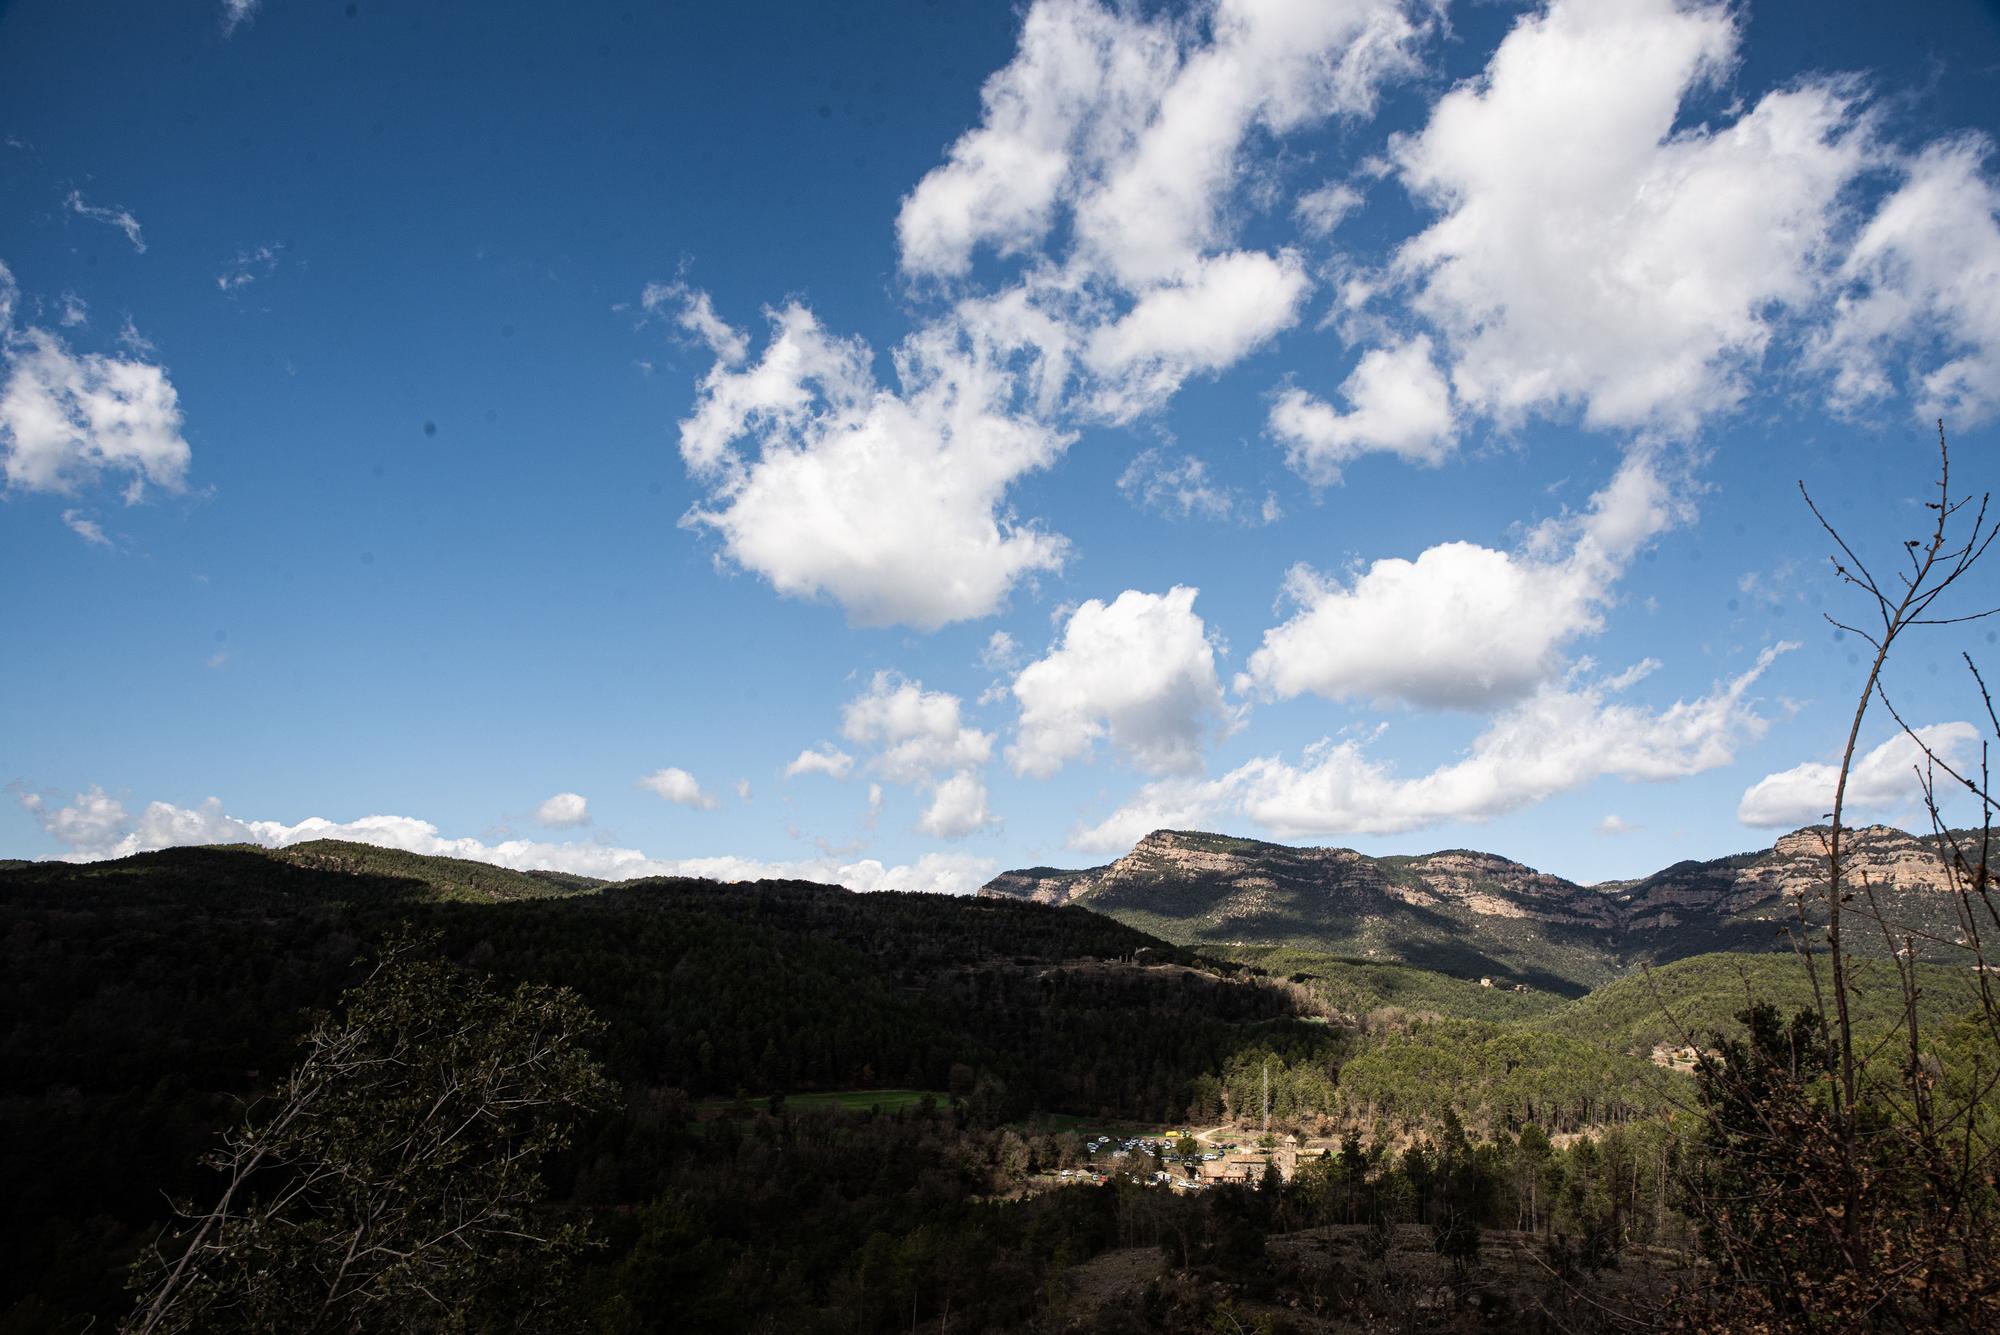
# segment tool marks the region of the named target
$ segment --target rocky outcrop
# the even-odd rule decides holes
[[[1767,947],[1780,924],[1796,922],[1800,899],[1825,881],[1822,830],[1806,829],[1785,835],[1771,848],[1703,862],[1684,862],[1642,879],[1584,886],[1486,852],[1449,850],[1418,856],[1376,858],[1341,848],[1298,848],[1194,831],[1157,830],[1109,865],[1079,870],[1040,868],[1002,873],[980,893],[1055,904],[1078,903],[1188,943],[1298,946],[1363,957],[1429,962],[1452,960],[1475,972],[1531,979],[1538,969],[1572,981],[1617,973],[1636,959],[1665,959],[1709,949]],[[1887,826],[1851,830],[1844,842],[1850,884],[1872,886],[1888,917],[1930,930],[1948,930],[1951,908],[1926,841]]]
[[[1094,884],[1092,878],[1105,868],[1078,871],[1049,868],[1036,868],[1001,873],[979,890],[979,896],[1013,898],[1059,906],[1070,902]]]
[[[1633,884],[1623,892],[1628,923],[1637,928],[1674,925],[1696,915],[1715,917],[1795,917],[1799,898],[1827,884],[1825,827],[1812,827],[1780,837],[1769,851],[1708,861],[1680,863]],[[1877,825],[1849,830],[1843,840],[1843,860],[1848,886],[1858,891],[1866,887],[1897,902],[1936,895],[1945,885],[1928,841],[1891,827]]]
[[[1125,856],[1106,866],[1079,870],[1039,868],[1001,873],[979,893],[1060,904],[1168,885],[1199,883],[1228,887],[1251,901],[1228,911],[1226,917],[1254,917],[1259,901],[1285,889],[1310,888],[1335,901],[1377,896],[1422,908],[1451,908],[1477,915],[1609,927],[1617,921],[1603,894],[1495,855],[1456,849],[1412,858],[1373,858],[1347,848],[1299,848],[1197,832],[1161,830],[1146,836]]]

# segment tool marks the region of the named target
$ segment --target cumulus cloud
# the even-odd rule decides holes
[[[1832,322],[1810,349],[1817,363],[1835,372],[1833,395],[1836,405],[1851,409],[1891,392],[1904,358],[1919,417],[1972,425],[1989,417],[2000,404],[2000,187],[1983,167],[1993,145],[1982,137],[1968,136],[1929,146],[1906,168],[1901,184],[1880,204],[1841,266],[1842,290]],[[1909,344],[1936,350],[1945,359],[1925,368]]]
[[[564,828],[588,825],[591,820],[587,807],[587,800],[581,795],[569,791],[553,795],[542,802],[537,809],[535,819],[541,825],[553,828]]]
[[[1416,69],[1412,47],[1429,29],[1396,0],[1325,0],[1317,4],[1287,5],[1251,0],[1220,0],[1210,12],[1206,42],[1191,28],[1183,31],[1183,52],[1149,108],[1146,123],[1101,161],[1081,160],[1074,176],[1074,226],[1083,250],[1130,287],[1178,276],[1192,257],[1222,242],[1227,204],[1241,177],[1243,148],[1253,132],[1285,133],[1341,115],[1372,113],[1381,86]]]
[[[837,780],[844,780],[851,772],[854,762],[853,756],[829,744],[824,743],[816,749],[804,749],[785,769],[784,776],[788,778],[809,774],[822,774]]]
[[[1101,162],[1138,131],[1178,57],[1172,27],[1082,0],[1042,0],[1025,13],[1015,57],[982,88],[982,123],[954,142],[944,163],[927,174],[901,205],[896,224],[903,268],[913,273],[956,277],[969,271],[973,249],[984,244],[1007,256],[1039,244],[1049,230],[1059,200],[1074,190],[1072,156]]]
[[[772,335],[760,360],[740,367],[720,359],[702,380],[694,413],[681,424],[681,453],[691,472],[711,488],[709,502],[692,510],[685,522],[718,534],[729,558],[791,596],[834,599],[857,626],[907,624],[927,629],[993,612],[1021,578],[1062,568],[1067,540],[1012,517],[1003,497],[1015,479],[1054,462],[1069,436],[1009,408],[1015,385],[990,348],[947,328],[930,327],[906,339],[897,352],[898,392],[877,385],[865,344],[828,335],[809,311],[795,304],[772,314]]]
[[[510,840],[490,844],[474,838],[447,838],[430,822],[406,816],[376,815],[345,823],[314,817],[295,823],[234,818],[214,797],[191,809],[153,801],[136,817],[130,816],[121,802],[95,787],[59,808],[34,793],[20,799],[49,835],[68,848],[67,861],[93,861],[177,846],[242,842],[277,848],[317,839],[340,839],[428,855],[463,858],[521,870],[551,870],[615,880],[649,877],[696,877],[728,882],[764,879],[800,879],[865,891],[894,890],[971,894],[999,869],[991,859],[952,853],[928,853],[907,864],[890,866],[872,858],[844,862],[832,857],[770,861],[729,856],[660,860],[635,849],[595,843]]]
[[[1269,415],[1269,429],[1287,448],[1288,462],[1302,477],[1319,486],[1338,482],[1342,465],[1360,454],[1377,451],[1393,453],[1412,463],[1434,466],[1444,462],[1454,447],[1457,431],[1449,386],[1434,360],[1431,339],[1420,334],[1399,344],[1367,351],[1340,389],[1350,408],[1344,413],[1296,386],[1281,393]]]
[[[1826,820],[1831,811],[1839,767],[1829,762],[1806,762],[1787,770],[1768,774],[1744,791],[1737,813],[1739,821],[1748,826],[1794,828]],[[1906,811],[1921,801],[1922,793],[1918,780],[1925,759],[1917,739],[1900,732],[1856,759],[1849,776],[1844,805],[1845,813]],[[1916,729],[1917,737],[1945,762],[1960,769],[1976,745],[1978,730],[1968,722],[1949,722]]]
[[[675,767],[666,767],[638,780],[638,786],[653,792],[667,801],[699,810],[713,810],[717,805],[717,799],[703,791],[694,777],[685,770]]]
[[[1091,599],[1072,611],[1054,648],[1018,673],[1011,688],[1021,710],[1016,739],[1006,752],[1016,774],[1050,778],[1068,762],[1087,756],[1104,739],[1122,761],[1151,774],[1199,770],[1208,738],[1231,719],[1215,669],[1215,651],[1202,618],[1192,610],[1198,589],[1178,585],[1162,596],[1128,589],[1109,604]]]
[[[0,464],[9,490],[71,493],[105,475],[124,475],[126,501],[140,500],[148,483],[174,492],[183,488],[192,453],[184,437],[177,393],[163,368],[139,358],[76,353],[53,331],[13,324],[19,292],[9,271],[0,264],[0,399]]]
[[[1241,251],[1192,261],[1178,277],[1147,290],[1124,316],[1093,329],[1084,345],[1084,362],[1102,380],[1091,405],[1098,414],[1112,421],[1127,421],[1171,397],[1190,374],[1229,367],[1294,323],[1311,286],[1297,254],[1287,251],[1274,255]]]
[[[121,231],[137,252],[143,253],[147,250],[140,223],[129,210],[89,205],[79,191],[72,190],[66,198],[65,204],[73,213],[114,227]]]
[[[1153,829],[1165,826],[1212,826],[1219,820],[1240,816],[1282,837],[1393,834],[1455,821],[1484,821],[1607,777],[1638,781],[1669,781],[1729,764],[1740,746],[1761,736],[1767,725],[1746,695],[1777,655],[1796,646],[1782,643],[1764,651],[1750,669],[1703,696],[1654,710],[1613,698],[1654,667],[1650,663],[1605,680],[1583,680],[1581,671],[1500,712],[1476,738],[1465,757],[1413,778],[1398,777],[1393,766],[1371,756],[1364,741],[1326,739],[1307,749],[1298,765],[1274,756],[1258,757],[1215,780],[1166,780],[1147,785],[1108,819],[1071,834],[1072,847],[1091,852],[1121,851]]]
[[[1044,393],[1068,376],[1074,356],[1083,381],[1072,410],[1121,423],[1160,406],[1188,377],[1233,365],[1294,323],[1312,285],[1296,252],[1245,250],[1233,242],[1246,213],[1240,196],[1259,168],[1247,160],[1250,145],[1341,116],[1371,113],[1383,85],[1416,69],[1415,47],[1434,27],[1430,7],[1391,0],[1331,0],[1305,6],[1222,0],[1181,18],[1080,0],[1038,0],[1025,15],[1017,54],[985,86],[983,116],[904,200],[897,222],[903,269],[919,278],[964,279],[981,247],[1019,261],[1019,271],[998,296],[961,303],[956,318],[969,323],[1004,321],[1031,336]],[[1342,205],[1329,193],[1310,212],[1323,219]]]
[[[984,85],[982,123],[962,136],[904,201],[896,224],[904,269],[913,274],[961,277],[982,245],[1005,257],[1038,248],[1067,210],[1081,258],[1133,291],[1181,275],[1191,260],[1224,241],[1228,203],[1243,174],[1244,145],[1258,132],[1281,135],[1335,116],[1370,114],[1383,85],[1416,69],[1413,48],[1432,28],[1428,8],[1383,0],[1333,0],[1295,5],[1219,0],[1187,21],[1079,0],[1039,0],[1026,13],[1016,56]]]
[[[926,782],[940,771],[981,766],[992,756],[993,735],[965,725],[960,698],[947,692],[923,690],[922,684],[889,671],[876,672],[867,689],[844,707],[841,733],[852,742],[873,747],[876,751],[867,768],[894,783],[909,784]]]
[[[1583,515],[1541,525],[1521,552],[1505,552],[1464,541],[1427,548],[1414,560],[1380,558],[1344,582],[1299,565],[1289,574],[1286,588],[1297,609],[1284,623],[1268,631],[1235,686],[1284,699],[1311,692],[1331,699],[1363,698],[1437,708],[1485,708],[1520,698],[1561,671],[1564,646],[1601,628],[1602,614],[1627,563],[1648,541],[1687,514],[1651,456],[1633,452]]]
[[[843,709],[842,735],[852,742],[875,750],[866,767],[887,781],[930,792],[932,799],[918,822],[921,831],[954,840],[998,822],[989,810],[985,786],[977,771],[992,757],[993,735],[965,725],[960,698],[950,693],[924,690],[922,684],[883,670],[875,674],[866,690]],[[870,786],[870,811],[880,808],[879,790]]]
[[[980,776],[972,770],[960,770],[935,786],[931,801],[918,821],[918,828],[926,834],[955,841],[995,823],[988,809],[986,788]]]
[[[1675,129],[1691,95],[1716,83],[1735,61],[1740,30],[1731,6],[1669,0],[1560,0],[1519,20],[1481,75],[1438,100],[1424,129],[1393,144],[1394,166],[1411,194],[1443,216],[1400,248],[1393,267],[1414,286],[1413,305],[1447,335],[1454,388],[1461,402],[1511,424],[1528,414],[1579,406],[1589,426],[1686,432],[1739,401],[1783,311],[1804,309],[1819,295],[1839,219],[1840,194],[1870,162],[1869,134],[1852,89],[1836,80],[1809,80],[1769,94],[1726,123]]]

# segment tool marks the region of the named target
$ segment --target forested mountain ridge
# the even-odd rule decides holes
[[[1200,832],[1157,830],[1112,864],[1081,870],[1038,868],[1002,873],[981,889],[980,895],[1084,906],[1180,944],[1202,947],[1282,946],[1415,965],[1461,976],[1485,976],[1575,994],[1618,976],[1634,962],[1658,962],[1716,950],[1760,950],[1778,944],[1781,925],[1795,920],[1794,896],[1823,874],[1819,830],[1809,827],[1779,838],[1771,849],[1678,864],[1638,880],[1584,886],[1487,852],[1448,850],[1417,856],[1372,857],[1347,848],[1299,848]],[[1889,827],[1871,826],[1848,833],[1852,872],[1865,875],[1881,898],[1885,917],[1949,936],[1954,921],[1928,841]]]
[[[949,1288],[958,1322],[1021,1330],[1063,1268],[1112,1244],[1223,1232],[1253,1206],[1293,1220],[1359,1218],[1330,1191],[1332,1151],[1292,1185],[1256,1193],[1046,1189],[1091,1156],[1076,1123],[1256,1127],[1266,1111],[1279,1134],[1366,1137],[1341,1150],[1353,1203],[1368,1180],[1400,1218],[1422,1222],[1436,1162],[1478,1162],[1496,1192],[1478,1215],[1487,1228],[1533,1218],[1640,1240],[1660,1236],[1664,1206],[1617,1215],[1609,1201],[1660,1201],[1689,1077],[1647,1062],[1648,1048],[1689,1025],[1728,1025],[1752,991],[1795,1001],[1800,987],[1774,955],[1692,959],[1571,1003],[1387,962],[1357,964],[1282,947],[1242,948],[1219,960],[1082,906],[894,892],[863,894],[814,883],[646,879],[603,885],[355,845],[320,842],[277,852],[245,846],[186,847],[91,864],[39,863],[0,869],[0,1249],[0,1331],[76,1331],[127,1309],[126,1264],[165,1219],[166,1202],[214,1191],[199,1157],[295,1059],[298,1035],[393,938],[416,939],[436,959],[507,990],[519,984],[568,986],[604,1024],[589,1048],[619,1092],[548,1170],[554,1211],[601,1230],[573,1298],[603,1329],[905,1330],[911,1309]],[[1581,951],[1606,929],[1558,917],[1566,882],[1481,854],[1369,860],[1383,901],[1408,909],[1403,940],[1438,955],[1456,914],[1483,908],[1497,951],[1542,936]],[[922,1099],[912,1111],[842,1118],[807,1098],[890,1088]],[[1880,962],[1855,977],[1870,1030],[1895,1014]],[[1963,970],[1922,980],[1934,1017],[1949,1021]],[[1214,840],[1165,866],[1218,865],[1239,841]],[[1543,1132],[1586,1138],[1555,1152]],[[1291,892],[1271,877],[1269,913]]]
[[[524,873],[355,845],[315,844],[276,852],[241,846],[184,847],[91,864],[44,862],[0,870],[0,1247],[15,1263],[0,1269],[0,1315],[22,1301],[110,1317],[122,1304],[123,1266],[163,1217],[164,1201],[205,1191],[197,1158],[293,1062],[298,1034],[361,973],[358,962],[396,934],[415,933],[440,957],[510,988],[521,981],[571,987],[606,1024],[592,1048],[625,1100],[558,1168],[558,1190],[631,1207],[654,1199],[673,1182],[691,1102],[894,1085],[933,1092],[987,1128],[1042,1108],[1166,1122],[1186,1112],[1191,1087],[1246,1052],[1277,1051],[1330,1069],[1342,1053],[1342,1035],[1302,1017],[1289,990],[1082,910],[916,893],[860,893],[813,883],[646,879],[568,894]]]

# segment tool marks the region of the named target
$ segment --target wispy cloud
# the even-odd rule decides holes
[[[232,35],[237,28],[249,22],[254,16],[261,4],[261,0],[222,0],[222,29],[225,37]]]
[[[269,276],[276,268],[284,246],[280,243],[261,245],[253,249],[240,250],[216,278],[218,289],[227,295],[232,295],[260,278]]]
[[[78,509],[65,509],[61,515],[62,522],[87,543],[109,547],[114,545],[98,522]]]
[[[73,213],[117,228],[122,231],[137,252],[144,253],[147,248],[139,221],[129,210],[88,204],[79,191],[73,189],[66,198],[66,205]]]

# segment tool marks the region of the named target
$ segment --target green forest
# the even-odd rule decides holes
[[[0,1242],[16,1260],[0,1282],[0,1331],[451,1328],[419,1293],[462,1292],[472,1329],[805,1331],[1251,1329],[1437,1328],[1590,1329],[1605,1301],[1664,1303],[1698,1271],[1704,1241],[1686,1194],[1715,1131],[1724,1062],[1749,1070],[1775,1050],[1772,1026],[1810,991],[1788,956],[1706,956],[1627,977],[1575,1001],[1412,968],[1273,949],[1205,957],[1079,907],[835,889],[806,883],[581,882],[338,844],[288,849],[186,848],[86,866],[28,863],[0,871]],[[246,1274],[302,1274],[356,1210],[382,1228],[378,1195],[313,1195],[332,1183],[373,1182],[394,1159],[370,1122],[428,1097],[423,1087],[355,1085],[371,1045],[394,1035],[401,1069],[422,1072],[442,1016],[462,1014],[446,1067],[513,1070],[495,1035],[523,1033],[569,1065],[525,1067],[548,1117],[495,1122],[495,1158],[454,1160],[453,1181],[490,1184],[482,1224],[508,1246],[351,1278],[343,1300],[264,1291],[257,1307],[228,1297]],[[1195,1162],[1154,1148],[1116,1164],[1075,1126],[1155,1127],[1164,1141],[1224,1125],[1248,1148],[1291,1146],[1296,1170],[1196,1192],[1161,1184]],[[1996,1061],[1963,970],[1919,973],[1938,1100],[1976,1106]],[[1892,966],[1855,980],[1862,1031],[1890,1035],[1898,1022]],[[1131,1288],[1141,1302],[1091,1304],[1089,1277],[1142,1256],[1158,1273]],[[1685,1034],[1708,1055],[1676,1069],[1647,1059]],[[234,1214],[200,1235],[203,1202],[231,1198],[243,1178]],[[1988,1108],[1963,1122],[1968,1136],[1994,1135]],[[166,1316],[147,1327],[131,1314],[150,1295]],[[206,1259],[175,1282],[175,1248]]]

